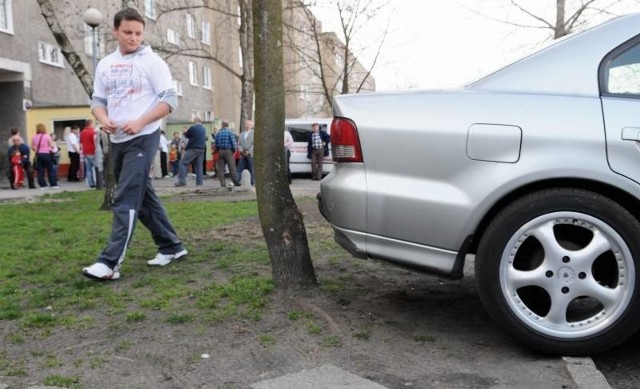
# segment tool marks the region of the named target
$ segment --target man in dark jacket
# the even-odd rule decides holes
[[[330,136],[324,131],[320,131],[320,127],[319,123],[312,123],[312,132],[309,132],[307,152],[307,158],[311,159],[312,180],[321,180],[323,172],[323,163],[324,157],[329,155],[329,150],[328,145],[330,141]]]
[[[21,159],[22,163],[21,165],[27,178],[28,182],[28,186],[31,190],[35,188],[30,158],[30,150],[28,146],[22,142],[22,138],[18,135],[14,135],[11,140],[13,144],[10,148],[9,146],[7,154],[9,160],[9,164],[11,167],[12,158],[16,153],[20,154]],[[13,168],[9,169],[8,177],[11,184],[11,189],[17,189],[14,184],[15,177],[13,172]]]
[[[194,166],[196,177],[196,185],[199,186],[203,185],[203,163],[204,151],[206,147],[206,131],[199,117],[195,117],[194,122],[195,124],[187,129],[184,134],[188,141],[180,161],[179,163],[178,176],[178,182],[175,183],[175,186],[185,186],[188,166],[193,162],[195,162]]]

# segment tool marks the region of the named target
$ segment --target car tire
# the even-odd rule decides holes
[[[536,192],[518,199],[500,211],[490,223],[480,241],[476,257],[475,272],[479,295],[488,313],[519,341],[541,352],[562,355],[582,355],[600,352],[622,342],[636,331],[640,322],[640,308],[638,296],[640,245],[640,223],[631,213],[609,198],[594,192],[570,188],[559,188]]]

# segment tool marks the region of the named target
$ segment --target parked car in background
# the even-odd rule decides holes
[[[290,164],[290,169],[292,174],[301,173],[311,173],[311,160],[307,158],[307,147],[309,134],[312,130],[311,127],[314,122],[320,124],[320,131],[326,131],[330,136],[330,130],[331,118],[311,118],[305,119],[301,118],[299,119],[285,119],[285,126],[290,132],[294,141],[291,153]],[[334,164],[330,153],[329,157],[325,157],[323,165],[323,172],[326,174],[333,170]]]
[[[479,295],[488,313],[519,341],[544,353],[579,355],[601,352],[627,339],[640,325],[640,78],[640,13],[623,16],[579,34],[571,35],[532,55],[460,89],[444,91],[415,91],[336,96],[331,136],[335,169],[320,183],[319,208],[335,230],[335,240],[356,257],[381,259],[395,264],[456,279],[462,277],[466,256],[475,254],[475,275]]]

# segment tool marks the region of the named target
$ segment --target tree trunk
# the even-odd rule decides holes
[[[557,39],[566,35],[567,35],[566,27],[565,14],[565,0],[556,0],[556,21],[554,31],[554,39]]]
[[[261,225],[268,248],[272,266],[274,285],[280,289],[298,289],[316,286],[317,282],[309,251],[306,232],[301,214],[296,205],[288,185],[283,144],[284,118],[284,86],[282,36],[282,7],[281,0],[253,1],[254,58],[257,68],[255,79],[256,105],[255,154],[257,199]]]
[[[242,59],[242,74],[240,78],[241,82],[241,115],[239,125],[243,126],[246,119],[253,119],[254,85],[254,67],[253,44],[253,34],[252,13],[251,0],[239,0],[240,16],[241,23],[239,29],[239,36]]]

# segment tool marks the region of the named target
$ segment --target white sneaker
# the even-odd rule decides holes
[[[167,254],[157,253],[156,257],[148,261],[147,260],[147,264],[151,266],[165,266],[172,262],[172,261],[177,260],[187,255],[187,250],[185,249],[181,251],[174,254]]]
[[[82,273],[85,277],[100,280],[116,280],[120,278],[119,265],[114,269],[109,268],[108,266],[102,263],[96,263],[86,268],[83,268]]]

